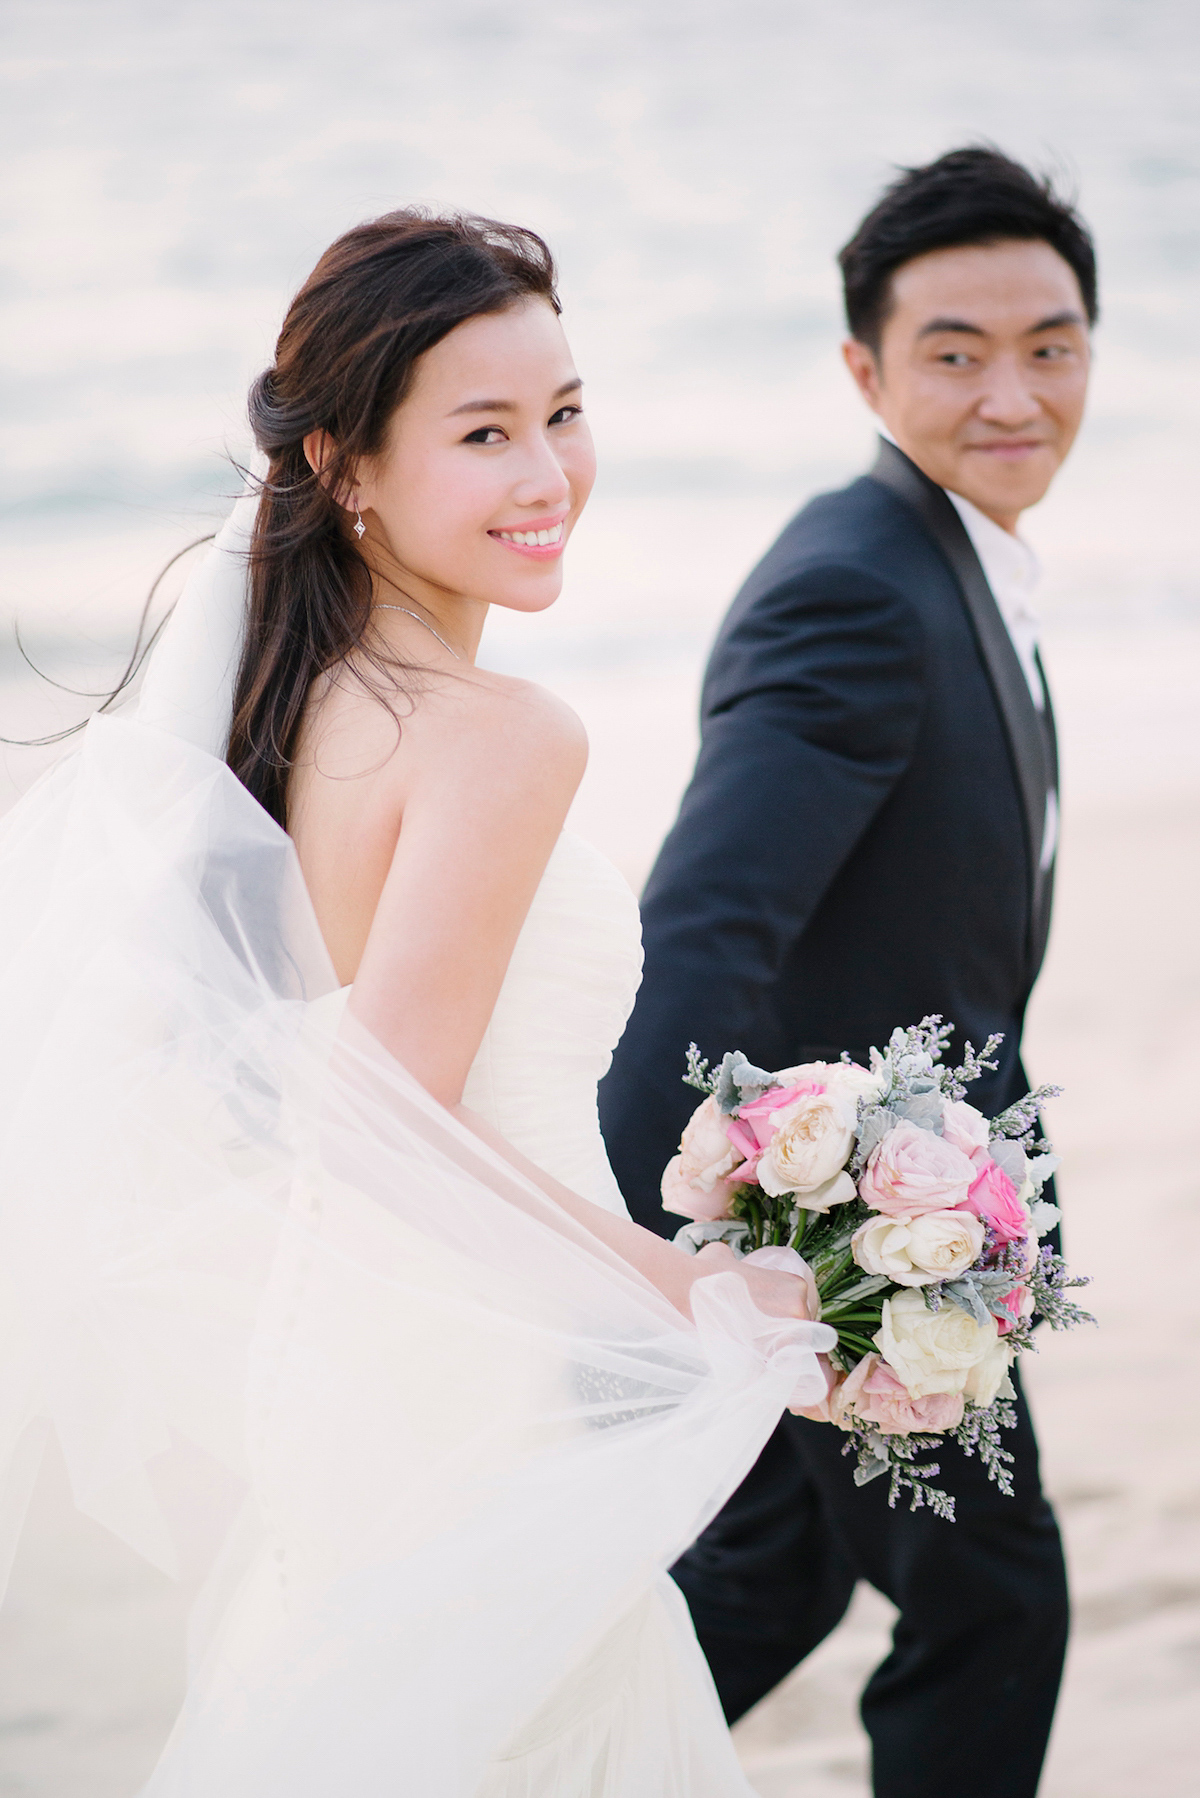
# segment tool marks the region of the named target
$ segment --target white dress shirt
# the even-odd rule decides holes
[[[1040,622],[1031,600],[1042,573],[1036,553],[1021,538],[1003,529],[969,500],[947,489],[943,489],[956,509],[969,536],[1014,647],[1038,712],[1045,712],[1046,693],[1037,657]],[[1052,788],[1047,795],[1040,863],[1041,872],[1049,869],[1055,857],[1059,827],[1058,793]],[[879,434],[900,449],[890,432],[882,427]]]
[[[1035,551],[1019,537],[1003,529],[970,501],[947,489],[947,495],[956,509],[969,536],[1012,641],[1037,710],[1044,713],[1047,695],[1037,657],[1039,620],[1031,599],[1042,572]],[[1039,870],[1048,871],[1055,857],[1059,827],[1058,793],[1053,787],[1047,793]]]

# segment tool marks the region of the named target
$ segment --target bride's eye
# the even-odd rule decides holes
[[[566,405],[559,409],[548,421],[550,426],[572,422],[575,418],[582,416],[583,408],[578,405]]]
[[[464,443],[490,445],[506,441],[506,435],[500,427],[481,427],[470,433],[463,439]]]

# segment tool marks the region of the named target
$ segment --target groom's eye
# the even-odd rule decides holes
[[[462,440],[466,443],[490,445],[497,444],[506,440],[506,435],[500,427],[481,427],[470,433]]]

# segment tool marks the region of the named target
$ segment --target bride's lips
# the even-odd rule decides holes
[[[561,555],[565,544],[565,515],[527,520],[518,525],[493,529],[487,533],[496,542],[526,558],[545,561],[554,559]]]

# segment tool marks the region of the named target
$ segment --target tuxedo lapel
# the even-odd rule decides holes
[[[1053,848],[1057,848],[1059,773],[1056,725],[1049,686],[1039,651],[1034,653],[1045,699],[1044,711],[1036,714],[1040,728],[1048,781],[1048,791],[1054,795],[1056,839]],[[1045,951],[1050,922],[1056,862],[1056,855],[1052,854],[1048,867],[1041,871],[1041,884],[1036,890],[1036,903],[1033,921],[1032,967],[1035,974],[1040,967]]]
[[[1031,973],[1037,974],[1048,931],[1053,864],[1041,868],[1048,795],[1057,785],[1055,730],[1046,687],[1046,713],[1038,713],[1010,636],[965,527],[949,497],[896,446],[881,439],[878,458],[869,475],[914,510],[954,574],[992,686],[1009,745],[1024,813],[1032,883],[1030,945]]]

